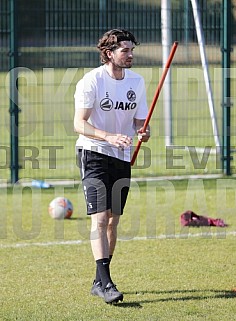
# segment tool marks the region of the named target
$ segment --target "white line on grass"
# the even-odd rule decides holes
[[[215,237],[221,239],[225,238],[227,236],[236,236],[236,231],[231,231],[227,232],[225,231],[223,232],[213,232],[215,233],[209,232],[195,233],[171,234],[167,235],[163,234],[153,237],[135,237],[131,239],[119,239],[119,241],[131,241],[148,240],[175,239],[185,239],[199,237],[203,238],[207,238],[207,239]],[[12,244],[0,244],[0,249],[12,248],[16,248],[37,247],[46,247],[62,245],[73,245],[84,244],[90,242],[87,240],[69,240],[65,241],[61,240],[61,241],[39,242],[20,243]]]
[[[181,175],[169,176],[147,177],[140,177],[136,178],[134,177],[130,180],[138,182],[157,181],[169,180],[172,181],[180,180],[197,179],[213,179],[224,178],[223,174],[200,174],[196,175]],[[57,179],[53,180],[45,179],[45,182],[51,185],[51,187],[60,186],[70,186],[72,187],[76,185],[81,184],[81,180],[73,180],[75,179],[67,180],[61,180]],[[18,186],[18,183],[14,184],[9,183],[6,179],[1,179],[0,182],[0,188],[5,188],[14,186]],[[20,180],[20,186],[24,187],[28,186],[28,187],[32,185],[32,180],[34,179],[22,180],[24,179]],[[234,174],[229,177],[235,178],[236,176]]]

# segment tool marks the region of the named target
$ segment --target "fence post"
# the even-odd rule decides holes
[[[18,149],[18,115],[19,111],[18,104],[18,87],[17,83],[18,79],[18,69],[17,71],[18,63],[18,48],[17,25],[17,8],[16,6],[17,0],[10,0],[10,47],[9,56],[10,84],[10,100],[9,104],[10,108],[9,107],[10,119],[10,139],[11,161],[10,165],[11,175],[11,183],[13,184],[18,181],[19,162]]]
[[[100,30],[98,31],[102,32],[101,31],[106,29],[107,27],[107,0],[99,0],[99,28]]]
[[[222,34],[223,38],[222,55],[222,79],[223,83],[222,98],[223,120],[223,126],[222,149],[222,165],[223,173],[227,175],[231,175],[231,143],[230,137],[231,133],[230,134],[231,128],[231,107],[230,94],[231,96],[230,89],[230,63],[231,41],[231,0],[223,0],[222,13],[223,29]]]
[[[162,63],[164,68],[169,56],[171,48],[172,40],[171,32],[172,28],[171,17],[172,11],[171,4],[171,0],[161,0],[161,11],[162,33],[162,45],[163,59]],[[171,68],[166,76],[166,80],[163,89],[164,94],[163,95],[164,113],[165,135],[165,146],[170,146],[173,144],[172,115],[172,90],[171,81],[172,77],[171,72]]]

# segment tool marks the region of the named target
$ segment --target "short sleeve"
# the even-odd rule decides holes
[[[93,108],[94,103],[96,94],[95,91],[95,87],[91,78],[87,75],[86,75],[77,83],[75,92],[74,96],[75,102],[75,109],[82,108]]]
[[[134,116],[134,118],[139,119],[146,119],[148,113],[148,109],[146,97],[146,92],[145,83],[143,78],[142,77],[139,83],[138,91],[140,92],[140,98],[138,102],[138,107]]]

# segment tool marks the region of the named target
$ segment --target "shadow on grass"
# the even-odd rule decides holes
[[[137,302],[120,302],[122,303],[118,303],[114,305],[120,307],[125,308],[130,308],[141,309],[142,307],[141,303]]]
[[[127,308],[142,308],[142,304],[149,303],[159,302],[178,301],[198,300],[213,299],[225,299],[236,298],[236,290],[220,290],[211,289],[207,290],[181,290],[159,291],[147,291],[125,292],[123,294],[132,295],[136,294],[138,296],[136,301],[128,302],[124,302],[116,304],[116,306]],[[144,299],[145,294],[153,294],[158,296],[167,294],[169,296],[165,298],[158,297],[153,299]],[[207,292],[207,296],[203,294]]]

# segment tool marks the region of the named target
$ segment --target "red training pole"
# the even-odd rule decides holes
[[[169,55],[168,59],[166,63],[160,80],[157,88],[152,102],[146,119],[143,126],[143,132],[145,132],[149,123],[150,120],[156,104],[158,98],[161,90],[168,71],[172,61],[178,45],[178,43],[179,42],[175,41],[172,46],[171,51]],[[135,150],[132,157],[131,164],[132,165],[133,165],[136,159],[140,148],[142,143],[143,142],[139,140]]]

